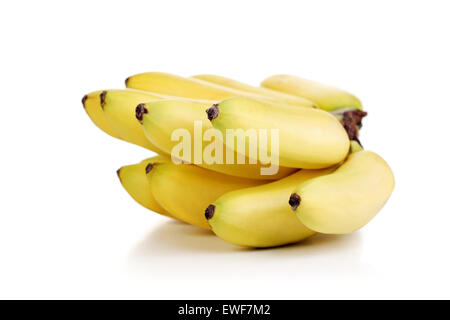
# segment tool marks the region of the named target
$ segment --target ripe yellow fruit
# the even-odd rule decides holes
[[[299,108],[288,106],[275,105],[242,97],[237,97],[224,100],[208,109],[208,117],[214,127],[222,132],[224,136],[229,129],[248,131],[256,130],[257,132],[266,130],[269,137],[271,131],[278,134],[278,153],[280,166],[309,169],[317,169],[329,167],[342,161],[348,153],[350,142],[346,131],[339,121],[329,113],[322,110],[307,108]],[[261,154],[269,155],[276,151],[275,142],[270,141],[270,143],[258,145],[258,160]]]
[[[353,95],[343,90],[306,79],[290,75],[274,75],[264,80],[261,84],[262,87],[302,97],[310,100],[316,104],[319,108],[330,112],[338,109],[353,108],[362,110],[362,105],[359,99]]]
[[[82,103],[85,110],[93,123],[99,128],[103,131],[112,136],[116,138],[121,139],[121,138],[113,129],[106,120],[101,107],[101,96],[104,90],[95,91],[85,95],[82,99]]]
[[[331,174],[306,181],[295,188],[289,199],[289,203],[299,219],[306,227],[317,232],[331,234],[343,234],[355,231],[367,224],[382,208],[390,196],[394,188],[394,176],[388,164],[376,153],[368,151],[361,151],[349,155],[344,164]]]
[[[135,117],[135,110],[137,105],[144,102],[157,101],[162,100],[166,97],[144,91],[128,89],[124,90],[107,90],[102,93],[102,98],[101,105],[105,119],[112,129],[119,134],[122,139],[126,141],[143,147],[160,154],[163,154],[164,152],[151,143],[145,136],[140,124]]]
[[[322,170],[301,170],[283,179],[259,186],[228,192],[213,202],[206,211],[208,222],[215,234],[226,241],[240,246],[257,247],[270,247],[283,245],[300,241],[316,233],[304,226],[292,211],[286,201],[295,186],[307,180],[327,174],[335,169],[324,169]]]
[[[258,185],[265,183],[267,181],[241,178],[222,174],[201,168],[197,166],[189,164],[183,164],[177,165],[171,162],[154,164],[147,174],[151,190],[151,194],[162,207],[173,216],[178,219],[193,225],[208,229],[210,228],[204,215],[204,208],[210,203],[226,192]]]
[[[159,205],[159,204],[155,199],[151,191],[148,179],[147,174],[151,169],[153,165],[161,163],[170,162],[170,158],[162,156],[157,156],[144,160],[137,164],[129,165],[121,167],[117,172],[119,178],[122,185],[132,198],[144,207],[153,211],[172,218],[172,215]]]
[[[166,95],[182,97],[194,99],[201,99],[219,101],[229,97],[247,95],[251,95],[257,97],[262,97],[256,94],[251,94],[237,90],[228,88],[203,81],[198,79],[186,78],[166,73],[156,72],[148,72],[134,75],[126,79],[126,84],[127,88],[138,89]]]
[[[193,78],[202,80],[219,85],[230,88],[260,95],[274,99],[287,104],[296,105],[306,107],[316,107],[313,102],[305,98],[261,87],[254,86],[221,76],[206,74],[199,75],[193,76]]]
[[[234,164],[228,164],[224,159],[222,164],[216,163],[208,163],[202,159],[201,163],[195,162],[195,143],[192,141],[196,135],[194,128],[194,122],[198,120],[204,133],[213,128],[205,112],[209,104],[191,101],[171,100],[164,100],[141,105],[137,111],[137,117],[141,121],[146,137],[157,147],[167,154],[171,154],[176,146],[181,143],[172,138],[172,134],[178,129],[186,130],[190,138],[190,150],[184,150],[188,152],[176,156],[180,159],[186,162],[193,163],[207,169],[234,176],[254,179],[271,180],[279,179],[292,173],[297,170],[293,168],[279,167],[278,172],[273,175],[265,175],[261,174],[261,168],[268,167],[260,163],[256,164],[250,164],[248,159],[245,160],[245,164],[239,164],[235,160]],[[218,141],[218,149],[222,150],[223,159],[228,151],[222,141]],[[199,152],[202,157],[211,142],[204,141]],[[237,159],[236,153],[232,150],[231,153],[236,160]]]

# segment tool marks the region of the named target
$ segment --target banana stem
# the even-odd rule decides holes
[[[342,109],[331,112],[341,123],[344,127],[348,135],[350,140],[357,141],[359,144],[358,133],[359,130],[362,126],[362,119],[367,116],[367,112],[358,109],[346,108],[347,109]]]

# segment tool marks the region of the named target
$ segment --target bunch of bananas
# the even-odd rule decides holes
[[[368,223],[386,203],[394,188],[394,176],[388,164],[376,153],[363,150],[358,138],[364,113],[361,103],[354,95],[339,89],[294,76],[278,75],[267,78],[257,87],[215,75],[199,75],[186,78],[165,73],[152,72],[134,75],[126,79],[126,89],[104,90],[92,92],[83,97],[82,103],[91,120],[102,130],[112,136],[146,148],[158,154],[139,163],[122,167],[117,172],[122,185],[132,198],[145,207],[162,215],[213,231],[219,237],[233,244],[250,247],[272,247],[298,242],[317,233],[342,234],[353,232]],[[232,140],[224,139],[230,129],[246,131],[257,128],[277,129],[277,139],[265,144],[255,144],[255,151],[250,157],[248,145],[241,148]],[[195,142],[183,144],[184,149],[174,156],[174,150],[181,146],[174,134],[180,127],[192,137],[198,133],[194,123],[200,124],[202,129],[221,134],[202,138],[213,142],[207,145],[200,144],[200,153]],[[199,161],[196,156],[209,153],[239,159],[238,163],[221,161]],[[264,169],[268,169],[267,155],[271,153],[276,143],[277,170],[270,174],[264,174]]]

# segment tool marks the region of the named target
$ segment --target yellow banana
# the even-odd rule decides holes
[[[289,203],[299,219],[306,227],[317,232],[331,234],[340,234],[349,233],[359,229],[369,222],[385,204],[392,192],[395,184],[393,174],[388,164],[377,154],[369,151],[361,151],[349,155],[344,164],[331,174],[309,180],[297,186],[289,199]]]
[[[82,103],[86,112],[95,125],[108,134],[116,138],[121,139],[121,138],[112,128],[106,120],[106,119],[101,108],[101,100],[100,96],[105,91],[101,90],[100,91],[96,91],[85,95],[82,99]]]
[[[222,86],[198,79],[192,78],[186,78],[170,74],[158,72],[149,72],[131,76],[125,80],[127,88],[143,90],[165,95],[194,99],[218,101],[228,98],[238,96],[245,96],[264,101],[283,103],[287,103],[266,95],[263,95],[252,92],[239,90]],[[302,103],[301,106],[311,106],[310,102],[306,103]]]
[[[155,199],[151,191],[149,182],[146,173],[150,171],[153,165],[161,163],[170,162],[170,158],[162,156],[157,156],[144,160],[138,164],[123,166],[117,172],[118,176],[122,185],[132,198],[144,207],[153,211],[172,218],[172,215],[159,205]]]
[[[227,98],[239,95],[245,95],[245,93],[216,85],[198,79],[186,78],[166,73],[156,72],[148,72],[134,75],[126,79],[125,81],[127,88],[131,88],[149,91],[174,96],[184,97],[196,99],[202,99],[218,101]]]
[[[299,108],[270,104],[243,97],[229,98],[207,109],[208,118],[214,127],[219,130],[226,136],[227,129],[241,130],[245,133],[254,130],[266,131],[268,135],[278,132],[278,150],[274,140],[264,144],[259,143],[257,154],[259,160],[261,155],[268,155],[278,151],[279,162],[281,166],[298,168],[313,169],[325,168],[338,163],[346,157],[349,149],[349,138],[345,130],[338,120],[329,113],[322,110],[307,108]],[[226,143],[230,143],[227,138]]]
[[[308,99],[265,88],[261,87],[252,86],[235,80],[220,76],[207,74],[202,74],[191,77],[193,78],[202,80],[219,85],[230,88],[235,89],[246,92],[254,93],[272,98],[284,103],[295,105],[298,105],[306,107],[316,107],[314,103]]]
[[[338,109],[349,108],[358,109],[362,110],[362,106],[360,100],[353,95],[343,90],[299,77],[288,75],[274,75],[262,81],[261,86],[270,89],[302,97],[312,101],[320,108],[327,111],[333,111]]]
[[[295,186],[307,180],[327,174],[336,169],[330,169],[318,170],[301,170],[283,179],[259,186],[237,190],[225,194],[213,202],[205,211],[205,215],[214,233],[227,242],[242,246],[255,247],[270,247],[283,245],[300,241],[315,234],[315,232],[305,227],[293,213],[286,201]]]
[[[166,100],[139,105],[136,111],[136,116],[141,122],[146,136],[153,144],[168,154],[172,154],[176,147],[183,143],[171,138],[175,130],[180,129],[184,130],[188,135],[189,144],[186,149],[189,149],[174,155],[185,162],[193,163],[205,168],[218,172],[234,176],[256,179],[271,180],[275,180],[287,176],[296,170],[292,168],[279,167],[278,173],[271,175],[267,175],[261,174],[261,169],[269,167],[260,163],[256,164],[250,164],[248,158],[241,164],[237,163],[237,156],[235,152],[227,149],[221,140],[217,140],[217,147],[215,153],[224,155],[217,157],[223,160],[223,164],[215,163],[208,163],[205,158],[206,153],[215,142],[203,142],[199,148],[198,153],[202,159],[196,160],[195,142],[191,141],[199,135],[202,140],[202,132],[214,131],[210,122],[207,118],[205,111],[208,105],[200,102],[173,100]],[[226,156],[228,150],[231,155],[235,159],[234,164],[226,164]],[[195,120],[199,122],[202,131],[199,134],[195,132],[194,125]],[[297,109],[314,110],[303,108],[295,108]]]
[[[143,147],[160,154],[164,154],[161,150],[155,146],[146,138],[140,125],[135,116],[135,110],[137,105],[144,102],[156,101],[164,99],[166,97],[160,95],[138,90],[127,89],[125,90],[107,90],[102,93],[101,108],[103,109],[104,117],[112,129],[119,134],[122,139],[129,142]]]
[[[140,125],[135,116],[135,110],[137,105],[141,103],[166,99],[180,99],[182,98],[162,95],[140,90],[128,89],[115,89],[98,91],[86,95],[83,99],[83,103],[87,112],[91,118],[102,130],[115,137],[151,150],[162,155],[163,152],[152,144],[145,136]],[[197,100],[206,104],[213,104],[213,101],[205,100]]]
[[[222,174],[201,168],[197,166],[189,164],[183,164],[177,165],[171,162],[154,164],[147,175],[152,194],[159,204],[168,212],[173,216],[185,222],[204,228],[210,229],[204,215],[204,208],[210,203],[223,194],[233,190],[255,186],[266,182],[265,181],[240,178]]]

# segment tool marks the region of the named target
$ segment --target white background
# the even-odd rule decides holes
[[[287,298],[449,298],[450,268],[449,151],[450,81],[449,6],[447,1],[308,1],[278,1],[265,1],[26,1],[3,2],[0,6],[1,58],[1,100],[0,298]],[[120,166],[137,162],[151,155],[146,150],[111,138],[95,127],[84,112],[80,100],[85,93],[98,89],[121,88],[126,76],[145,71],[164,71],[186,76],[201,73],[215,73],[256,84],[269,75],[279,73],[295,74],[347,89],[361,98],[369,115],[365,122],[361,138],[366,148],[382,155],[392,167],[396,178],[396,188],[389,202],[374,220],[361,231],[345,236],[318,236],[302,244],[269,250],[245,250],[228,244],[204,231],[170,221],[141,207],[130,198],[120,185],[115,172]]]

